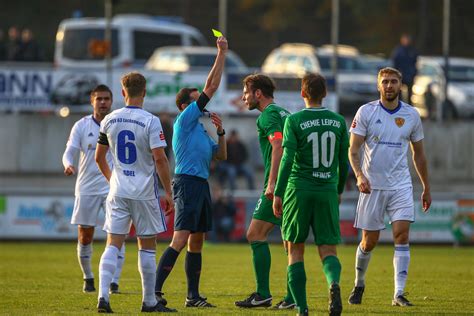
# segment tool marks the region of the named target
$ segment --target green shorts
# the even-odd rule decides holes
[[[273,201],[266,198],[264,194],[262,194],[257,202],[252,218],[260,220],[267,222],[269,222],[275,225],[281,226],[282,221],[281,217],[280,219],[274,216],[273,209]]]
[[[340,243],[339,209],[338,204],[338,196],[337,192],[322,192],[287,188],[283,203],[282,230],[284,240],[294,243],[304,243],[308,237],[310,226],[312,229],[316,245],[334,245]]]

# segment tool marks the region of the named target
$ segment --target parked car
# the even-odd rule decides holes
[[[155,51],[148,61],[145,66],[146,69],[160,71],[180,72],[195,71],[204,71],[208,72],[214,63],[216,57],[217,51],[216,47],[190,47],[170,46],[156,49]],[[243,73],[248,73],[249,69],[237,54],[229,50],[226,56],[225,70],[230,72]]]
[[[105,50],[110,46],[113,67],[142,67],[158,47],[174,45],[179,46],[206,46],[207,42],[201,33],[194,27],[181,23],[145,15],[132,14],[116,15],[111,22],[111,46],[104,41],[104,37],[106,22],[104,18],[77,18],[63,20],[60,24],[56,35],[55,58],[55,64],[59,67],[87,67],[91,68],[105,67]]]
[[[339,104],[339,112],[344,115],[349,116],[354,115],[357,110],[361,105],[378,98],[379,94],[377,90],[377,77],[364,62],[364,60],[357,49],[353,47],[345,45],[338,45],[338,73],[337,77]],[[262,72],[272,75],[283,76],[296,76],[301,77],[307,72],[317,72],[323,74],[329,82],[333,81],[332,74],[331,62],[333,54],[333,45],[325,45],[318,48],[308,44],[296,43],[286,43],[275,49],[268,55],[263,64],[262,68]]]
[[[51,100],[53,104],[70,105],[82,105],[90,103],[90,94],[93,89],[99,84],[99,80],[93,75],[75,74],[68,74],[61,78],[58,82],[51,94]]]
[[[429,57],[423,56],[418,59],[417,66],[417,74],[413,85],[411,102],[417,109],[422,117],[429,118],[436,118],[437,103],[444,101],[445,70],[443,57]],[[449,83],[447,89],[447,103],[443,105],[443,116],[448,119],[459,118],[474,118],[474,59],[460,58],[453,57],[449,59]]]

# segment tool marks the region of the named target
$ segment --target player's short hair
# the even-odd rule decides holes
[[[131,72],[122,76],[121,80],[121,84],[123,88],[126,92],[129,97],[138,97],[142,96],[146,88],[146,81],[145,77],[141,74],[137,72]]]
[[[109,87],[107,85],[103,84],[98,84],[90,93],[91,98],[95,93],[100,92],[108,92],[110,95],[111,99],[113,98],[113,94]]]
[[[387,74],[396,75],[401,82],[402,80],[402,75],[400,71],[394,68],[390,67],[386,67],[381,69],[380,68],[380,72],[379,70],[377,81],[379,81],[382,76]]]
[[[302,79],[301,90],[311,102],[315,102],[319,104],[321,103],[323,98],[326,97],[327,91],[327,86],[325,78],[321,75],[316,73],[307,73]]]
[[[275,89],[275,85],[272,79],[269,77],[265,75],[261,74],[252,74],[244,78],[243,82],[244,86],[245,86],[253,92],[254,92],[258,89],[260,89],[263,95],[268,98],[274,98],[273,94]]]
[[[185,87],[185,88],[180,89],[176,96],[176,105],[180,111],[180,106],[183,104],[189,104],[193,102],[194,100],[191,99],[191,93],[193,92],[200,91],[196,88]]]

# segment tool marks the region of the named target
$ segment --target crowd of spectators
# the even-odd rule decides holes
[[[40,61],[44,60],[40,47],[34,38],[33,32],[30,29],[26,28],[20,31],[17,27],[13,26],[8,29],[7,39],[5,37],[4,31],[0,29],[0,61],[11,61],[15,62],[20,61],[24,61],[28,62],[35,61]]]

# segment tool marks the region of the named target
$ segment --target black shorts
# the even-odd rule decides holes
[[[178,174],[174,176],[173,187],[173,192],[175,207],[174,231],[184,230],[188,230],[192,233],[197,232],[206,232],[212,230],[212,203],[210,193],[209,185],[206,179],[194,176],[182,174]]]

